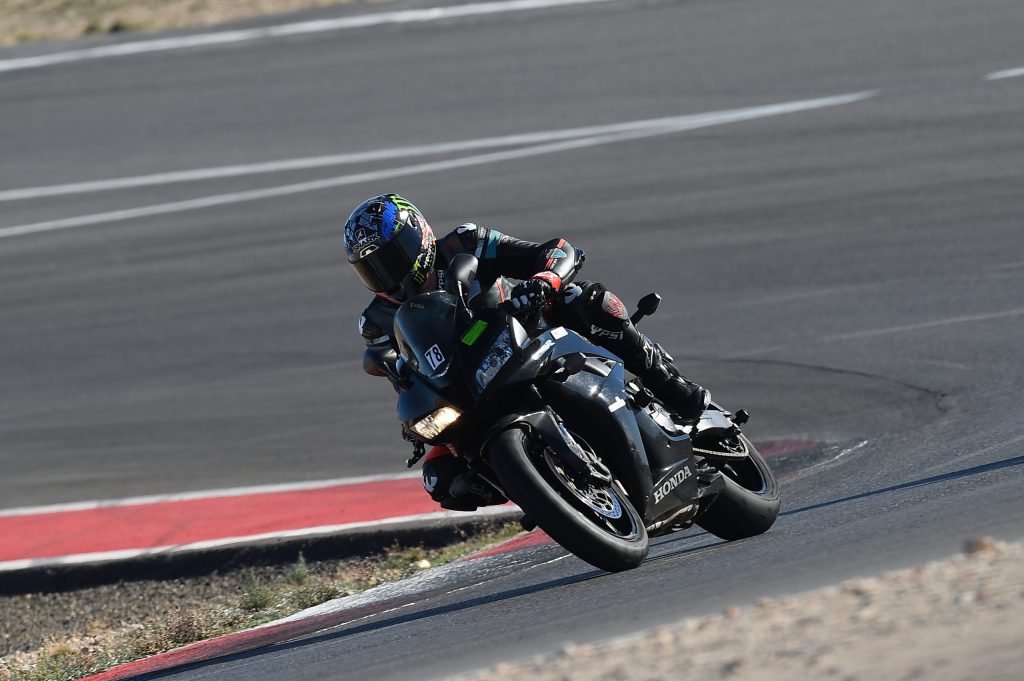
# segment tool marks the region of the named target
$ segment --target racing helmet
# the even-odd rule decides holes
[[[412,204],[397,194],[384,194],[367,199],[354,210],[347,220],[344,231],[344,246],[348,260],[366,287],[380,296],[396,302],[401,302],[420,292],[433,269],[436,255],[436,246],[434,234],[421,212]]]

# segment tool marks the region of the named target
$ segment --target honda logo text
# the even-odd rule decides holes
[[[654,501],[656,505],[658,503],[685,480],[691,476],[691,469],[687,466],[676,473],[670,478],[661,484],[654,492]]]

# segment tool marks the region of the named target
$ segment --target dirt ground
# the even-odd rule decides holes
[[[532,681],[598,680],[623,681],[683,678],[690,680],[771,681],[801,679],[923,681],[1021,681],[1024,677],[1024,546],[982,539],[969,541],[963,555],[903,571],[889,573],[799,595],[765,600],[749,608],[729,608],[718,616],[692,619],[600,645],[567,646],[560,653],[513,664],[504,664],[460,679],[499,681],[528,678]]]
[[[29,593],[0,596],[0,680],[6,656],[37,651],[49,643],[97,642],[112,633],[139,627],[151,629],[182,613],[195,612],[199,616],[241,606],[259,620],[281,617],[326,600],[355,593],[382,583],[396,581],[428,567],[447,563],[461,556],[504,541],[522,533],[518,523],[497,522],[478,525],[462,533],[459,539],[437,547],[395,545],[383,551],[307,562],[298,554],[295,562],[277,565],[249,565],[201,576],[126,581],[54,593]]]
[[[93,34],[126,31],[137,31],[206,26],[271,14],[308,8],[350,3],[379,4],[387,0],[0,0],[0,47],[34,41],[70,38]]]

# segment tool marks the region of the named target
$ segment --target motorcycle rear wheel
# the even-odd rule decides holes
[[[610,572],[616,572],[636,568],[648,554],[648,536],[643,521],[628,499],[613,485],[582,490],[570,484],[555,457],[549,454],[530,453],[526,433],[521,428],[513,427],[503,431],[492,440],[488,450],[488,459],[505,492],[531,519],[564,548],[594,566]]]
[[[726,488],[717,495],[707,510],[697,517],[695,524],[718,537],[727,540],[736,540],[755,536],[765,532],[773,525],[779,514],[781,505],[780,489],[774,474],[763,457],[745,435],[739,434],[739,442],[748,454],[742,459],[725,461],[719,468],[725,480]]]

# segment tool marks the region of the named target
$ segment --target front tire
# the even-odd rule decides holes
[[[558,543],[591,565],[610,572],[617,572],[637,567],[648,554],[648,536],[642,520],[627,498],[618,491],[614,485],[599,490],[601,499],[606,499],[615,511],[621,508],[621,515],[613,522],[599,512],[600,505],[586,502],[584,498],[563,482],[550,456],[546,454],[531,454],[528,450],[527,434],[521,428],[513,427],[503,431],[492,440],[487,453],[490,464],[507,495],[535,522]]]
[[[747,450],[747,457],[736,461],[726,460],[719,468],[725,480],[726,488],[716,496],[707,510],[696,518],[696,524],[717,537],[727,540],[737,540],[765,533],[774,523],[780,511],[781,502],[779,485],[767,462],[745,435],[739,434],[739,443]]]

